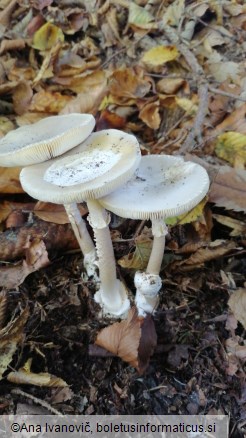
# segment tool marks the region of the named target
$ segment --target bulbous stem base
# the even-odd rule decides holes
[[[130,302],[127,295],[127,290],[124,285],[120,280],[116,280],[115,286],[117,290],[111,291],[118,297],[117,301],[109,299],[107,295],[105,295],[103,290],[101,286],[94,296],[95,301],[100,305],[102,309],[102,313],[104,316],[119,317],[123,318],[127,316],[128,311],[130,307]],[[120,302],[119,300],[120,297]]]
[[[160,276],[155,274],[149,274],[145,272],[136,272],[134,282],[136,289],[135,303],[138,310],[139,315],[146,316],[146,313],[153,313],[158,305],[159,299],[158,293],[162,286],[162,282]]]

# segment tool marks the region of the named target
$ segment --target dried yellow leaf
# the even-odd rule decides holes
[[[246,135],[240,133],[238,132],[230,131],[218,136],[216,144],[215,149],[217,156],[229,162],[236,167],[243,168],[246,162]]]
[[[179,54],[178,49],[174,46],[156,46],[147,51],[142,58],[142,62],[149,68],[154,68],[159,67],[166,63],[167,62],[172,61],[178,58]]]
[[[185,98],[181,98],[175,97],[175,100],[179,107],[180,107],[189,115],[195,115],[197,111],[198,107],[192,100]]]
[[[64,35],[61,29],[53,24],[49,22],[47,22],[36,31],[33,37],[32,47],[38,50],[42,51],[51,49],[54,45],[58,43],[58,41],[63,42],[64,40]]]
[[[145,235],[139,235],[141,236],[137,237],[135,241],[136,245],[135,251],[132,253],[130,253],[118,260],[118,264],[123,268],[139,270],[144,270],[147,266],[149,259],[152,247],[152,239],[151,239]]]
[[[207,197],[205,197],[199,204],[190,211],[179,216],[168,218],[165,220],[165,224],[173,226],[179,224],[179,225],[193,222],[197,220],[202,216],[204,207],[207,201]]]

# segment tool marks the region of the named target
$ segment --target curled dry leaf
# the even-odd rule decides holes
[[[232,250],[237,248],[236,242],[230,241],[225,241],[217,240],[210,243],[207,247],[203,248],[199,248],[195,253],[191,255],[188,259],[180,261],[175,261],[171,266],[173,270],[178,266],[181,271],[188,271],[191,269],[199,268],[206,262],[222,257],[227,254],[231,252]]]
[[[228,304],[231,310],[236,318],[243,326],[246,330],[246,288],[239,288],[239,289],[233,292],[229,299]]]
[[[159,113],[159,109],[160,105],[159,100],[152,102],[147,102],[141,109],[139,113],[139,117],[146,125],[152,129],[158,129],[160,125],[161,121],[161,118]]]
[[[7,326],[6,326],[0,330],[0,381],[3,374],[6,370],[8,366],[11,361],[17,347],[22,341],[24,337],[24,327],[28,318],[29,314],[29,310],[25,309],[17,318],[9,322]]]
[[[32,99],[29,110],[31,111],[43,112],[53,114],[60,112],[72,99],[72,98],[73,97],[64,95],[59,92],[51,92],[47,90],[41,90],[35,94]]]
[[[44,242],[41,240],[36,238],[31,242],[29,238],[25,246],[25,255],[26,259],[22,263],[21,265],[9,267],[0,267],[0,282],[1,286],[9,289],[10,288],[16,287],[21,284],[30,273],[34,272],[39,269],[46,266],[50,263]]]
[[[76,249],[78,248],[78,243],[70,224],[60,225],[39,220],[34,218],[33,224],[27,223],[21,227],[0,233],[0,259],[3,261],[10,261],[25,256],[25,251],[24,247],[27,239],[38,239],[43,240],[47,250],[58,250],[66,251]]]
[[[123,69],[115,70],[111,76],[109,82],[109,90],[112,95],[116,97],[123,98],[131,99],[142,98],[150,91],[151,85],[150,81],[143,77],[143,73],[142,69],[137,72],[132,68],[125,68]]]
[[[25,41],[22,39],[15,39],[11,40],[3,39],[0,45],[0,55],[4,54],[6,52],[13,50],[20,50],[25,48]]]
[[[246,225],[245,221],[240,221],[231,217],[217,214],[212,214],[213,218],[217,220],[220,223],[230,228],[232,228],[232,231],[230,232],[230,236],[234,237],[237,236],[241,236],[246,234]]]
[[[155,330],[154,324],[151,314],[144,318],[138,316],[136,308],[132,308],[129,312],[127,320],[115,323],[101,330],[97,336],[95,343],[121,358],[124,361],[135,367],[140,374],[144,373],[149,363],[150,357],[153,353],[157,343],[157,336]]]
[[[51,49],[58,41],[64,42],[64,36],[62,31],[60,28],[49,22],[47,22],[36,31],[33,37],[32,47],[38,50],[43,51]]]

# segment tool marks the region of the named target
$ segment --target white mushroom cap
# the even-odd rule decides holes
[[[75,113],[71,114],[54,116],[42,119],[34,124],[26,125],[9,132],[7,135],[0,140],[0,165],[4,167],[21,166],[25,166],[46,161],[60,155],[81,143],[92,131],[95,125],[95,120],[93,116],[89,114],[83,114]]]
[[[45,202],[51,202],[59,204],[65,204],[73,202],[80,202],[89,199],[96,199],[114,190],[124,183],[133,175],[139,164],[141,156],[138,141],[133,135],[127,134],[118,130],[110,129],[97,132],[92,134],[81,144],[61,157],[55,159],[51,161],[35,165],[22,169],[20,176],[20,180],[23,187],[26,192],[33,197]]]
[[[160,218],[173,217],[186,212],[190,210],[201,201],[208,191],[209,185],[209,178],[205,169],[200,165],[190,162],[185,162],[182,157],[177,157],[165,155],[148,155],[142,157],[139,168],[131,179],[122,187],[99,200],[102,205],[110,211],[122,217],[134,219],[156,219]]]

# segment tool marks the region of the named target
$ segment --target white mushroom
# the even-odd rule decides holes
[[[152,221],[153,245],[146,272],[136,272],[134,281],[136,288],[136,304],[141,315],[152,312],[158,304],[158,293],[161,288],[162,283],[159,275],[165,246],[165,237],[167,230],[164,219],[168,217],[173,217],[191,210],[194,206],[198,204],[208,191],[209,185],[209,179],[206,170],[199,165],[191,162],[184,162],[183,158],[164,155],[150,155],[142,157],[140,165],[134,176],[122,187],[99,200],[102,205],[108,210],[124,218],[139,219],[149,219]]]
[[[48,117],[30,125],[24,126],[10,132],[0,140],[0,166],[4,166],[8,167],[15,166],[26,166],[46,161],[63,153],[73,148],[83,141],[92,131],[95,125],[95,120],[93,116],[89,114],[77,114],[61,115]],[[95,249],[94,244],[87,230],[85,222],[81,217],[78,207],[75,203],[71,203],[64,206],[83,254],[85,255],[85,264],[88,275],[90,276],[95,274]],[[35,170],[30,181],[31,186],[36,185]],[[45,195],[46,202],[51,202],[48,191]],[[36,187],[38,192],[39,187]]]
[[[4,167],[25,166],[46,161],[62,154],[76,146],[84,140],[92,131],[95,125],[95,120],[93,116],[89,114],[81,114],[75,113],[73,114],[61,115],[44,118],[37,122],[32,124],[23,126],[6,134],[0,141],[0,165]]]
[[[102,306],[103,313],[118,316],[123,315],[129,308],[129,302],[125,287],[117,278],[114,254],[108,225],[109,221],[109,215],[98,202],[97,198],[105,195],[122,185],[133,175],[140,161],[140,151],[138,143],[135,137],[118,130],[110,129],[91,134],[84,143],[75,149],[76,153],[66,153],[63,158],[54,160],[52,165],[45,163],[23,169],[21,173],[20,178],[23,188],[31,195],[41,200],[46,200],[48,195],[51,202],[61,202],[61,197],[57,198],[57,190],[62,191],[63,203],[87,201],[90,223],[93,228],[95,237],[101,285],[95,297],[96,301]],[[37,182],[34,186],[31,182],[35,176]]]

